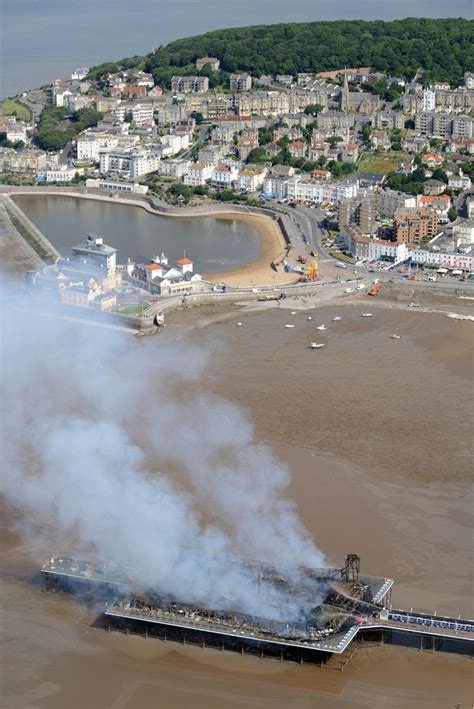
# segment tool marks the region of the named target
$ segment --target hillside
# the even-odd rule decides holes
[[[152,72],[158,84],[168,85],[172,74],[196,73],[195,59],[204,56],[215,56],[221,60],[221,72],[211,72],[208,66],[201,72],[211,76],[211,85],[219,85],[227,73],[239,70],[248,72],[254,75],[282,73],[315,72],[336,69],[345,66],[371,66],[395,76],[411,78],[419,66],[425,69],[424,83],[435,81],[449,81],[453,87],[459,84],[465,71],[474,71],[474,22],[463,19],[426,19],[409,18],[399,21],[343,21],[278,24],[219,30],[189,38],[174,41],[151,54],[101,65],[92,69],[92,75],[98,76],[102,73],[137,66]]]

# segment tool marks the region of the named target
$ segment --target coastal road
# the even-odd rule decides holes
[[[341,276],[345,271],[336,265],[341,262],[334,258],[327,253],[322,246],[323,234],[320,224],[326,216],[324,211],[320,208],[298,205],[294,208],[279,204],[277,211],[284,212],[289,218],[294,227],[291,231],[290,236],[293,249],[299,254],[308,256],[312,250],[317,257],[319,264],[324,264],[322,269],[324,276],[331,277]],[[307,238],[306,245],[303,240],[303,235]]]

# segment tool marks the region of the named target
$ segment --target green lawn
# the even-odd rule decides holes
[[[119,310],[118,312],[121,314],[128,315],[140,315],[145,310],[149,307],[147,303],[143,303],[145,304],[140,304],[132,306],[127,307]]]
[[[31,120],[31,113],[30,109],[23,104],[16,100],[12,99],[7,99],[1,103],[1,107],[2,111],[5,115],[16,115],[17,119],[27,121]]]
[[[393,152],[391,153],[381,154],[377,155],[373,154],[363,154],[359,162],[357,169],[357,174],[366,173],[371,173],[386,174],[397,169],[402,162],[407,160],[409,156],[405,153],[401,152]]]

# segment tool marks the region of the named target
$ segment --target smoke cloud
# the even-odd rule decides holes
[[[212,365],[210,354],[184,340],[179,342],[163,337],[136,340],[126,333],[79,324],[31,310],[31,294],[24,298],[20,311],[5,297],[10,285],[2,278],[1,325],[2,368],[1,427],[3,467],[2,494],[22,513],[19,529],[34,555],[38,546],[79,556],[86,554],[132,567],[137,585],[173,595],[183,601],[203,603],[209,607],[231,606],[249,614],[286,619],[301,618],[302,606],[312,607],[321,601],[316,583],[305,599],[289,599],[287,594],[245,572],[236,560],[242,557],[272,563],[282,575],[297,574],[301,565],[320,567],[326,563],[298,518],[293,504],[285,495],[290,473],[268,447],[254,443],[252,424],[242,411],[227,400],[203,393],[198,380]]]

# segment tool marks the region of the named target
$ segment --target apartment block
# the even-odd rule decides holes
[[[243,73],[245,74],[231,74],[229,80],[229,86],[231,91],[249,91],[252,86],[252,78],[250,75]]]
[[[419,246],[425,240],[431,239],[437,234],[438,226],[438,217],[435,211],[431,209],[412,208],[410,209],[400,209],[395,211],[394,218],[394,235],[398,244],[403,244]]]
[[[209,87],[209,79],[205,76],[173,76],[171,82],[171,90],[175,93],[204,93],[208,91]]]

